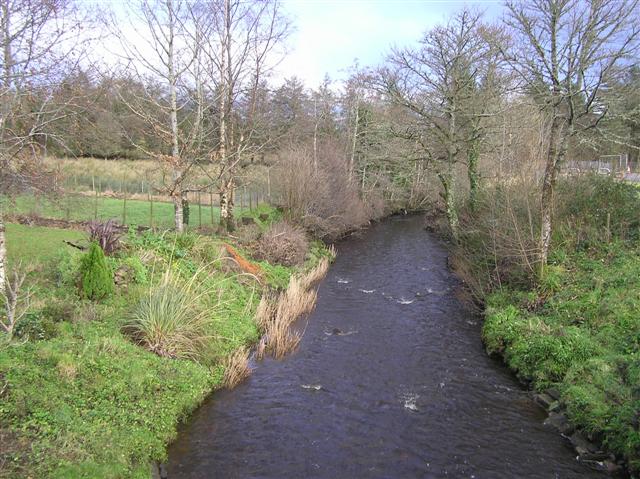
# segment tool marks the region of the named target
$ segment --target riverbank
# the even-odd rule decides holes
[[[303,264],[293,267],[252,260],[239,240],[187,233],[179,236],[149,232],[125,235],[121,251],[107,259],[116,279],[116,293],[99,302],[82,299],[77,291],[78,266],[84,253],[64,244],[62,240],[81,242],[78,231],[8,225],[9,257],[31,264],[27,282],[32,288],[31,307],[17,328],[15,341],[0,346],[0,478],[148,478],[151,462],[166,460],[166,445],[175,438],[177,426],[214,390],[223,386],[228,355],[257,342],[261,333],[254,317],[263,291],[284,289],[294,273],[308,270],[329,252],[319,243],[312,243]],[[155,351],[130,329],[137,306],[166,288],[167,271],[171,271],[172,285],[180,291],[189,291],[202,322],[196,342],[203,347],[197,351],[155,347]],[[265,230],[278,215],[270,210],[266,222],[254,217],[254,225]],[[238,266],[240,257],[255,268],[250,274]],[[235,258],[224,252],[231,243]]]
[[[240,477],[283,478],[350,478],[489,477],[493,479],[511,479],[515,477],[560,477],[564,479],[601,479],[605,476],[578,463],[559,435],[542,424],[544,416],[505,367],[486,355],[480,339],[480,321],[457,298],[459,283],[447,268],[447,251],[441,242],[424,232],[420,217],[395,216],[337,244],[338,255],[319,289],[317,305],[309,320],[297,325],[305,331],[298,351],[283,361],[265,360],[242,387],[212,395],[181,429],[178,439],[169,447],[168,478]]]
[[[637,311],[640,300],[640,247],[618,242],[578,253],[556,249],[546,281],[536,290],[505,288],[488,296],[483,336],[488,352],[501,355],[518,376],[539,393],[550,389],[557,391],[549,405],[552,412],[565,414],[571,427],[562,424],[562,416],[554,416],[551,420],[560,420],[560,431],[570,438],[576,429],[595,445],[577,450],[584,461],[594,460],[604,468],[612,468],[608,454],[593,454],[601,447],[614,454],[635,473],[640,472],[640,432],[638,423],[640,408],[640,318]]]
[[[486,310],[482,335],[488,353],[501,356],[520,379],[538,394],[537,399],[551,412],[548,423],[555,426],[576,448],[580,460],[594,467],[606,470],[625,468],[633,474],[640,474],[640,319],[638,312],[640,301],[640,199],[634,186],[595,176],[561,182],[556,203],[556,228],[548,267],[541,281],[530,281],[532,263],[526,249],[536,240],[534,235],[528,236],[526,198],[506,212],[487,209],[476,214],[453,257],[456,268]],[[491,236],[495,230],[482,227],[493,221],[489,213],[498,214],[512,222],[511,231],[503,227],[502,236]],[[496,195],[508,196],[503,190]]]

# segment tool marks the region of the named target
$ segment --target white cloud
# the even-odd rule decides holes
[[[346,77],[345,71],[357,58],[361,66],[371,66],[382,62],[392,45],[401,46],[416,42],[427,29],[443,20],[450,14],[464,5],[463,1],[389,0],[285,0],[285,9],[292,17],[296,30],[289,43],[290,52],[278,67],[276,75],[278,79],[295,75],[305,81],[308,86],[317,86],[327,73],[333,80]],[[487,0],[483,2],[476,1],[472,3],[495,8],[499,0]]]

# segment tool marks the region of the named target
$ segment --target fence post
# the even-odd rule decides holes
[[[98,212],[98,192],[96,191],[94,191],[94,220],[97,220]]]
[[[209,192],[210,198],[210,208],[211,224],[213,228],[214,222],[214,211],[213,192],[211,191]]]
[[[201,202],[201,193],[199,190],[197,196],[198,206],[198,210],[199,224],[199,228],[202,228],[202,221]]]
[[[151,191],[149,187],[148,192],[148,197],[150,205],[150,210],[149,214],[150,216],[149,221],[149,225],[152,230],[154,226],[153,223],[153,196],[151,195]]]
[[[123,210],[123,214],[122,219],[123,219],[122,224],[125,225],[126,225],[126,205],[127,201],[126,188],[124,192]]]

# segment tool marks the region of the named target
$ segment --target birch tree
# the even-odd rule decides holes
[[[226,230],[234,229],[234,192],[238,169],[246,159],[266,146],[258,139],[265,137],[259,134],[260,123],[256,121],[256,110],[261,82],[270,72],[280,56],[279,50],[289,31],[289,23],[283,14],[278,0],[253,1],[233,0],[212,0],[199,2],[194,10],[204,17],[209,27],[198,41],[202,49],[204,65],[202,69],[209,98],[215,99],[217,114],[217,138],[208,141],[209,157],[218,167],[216,182],[218,187],[221,216],[221,227]]]
[[[145,145],[135,144],[146,155],[157,160],[165,172],[163,183],[158,189],[170,196],[174,205],[174,226],[177,233],[184,230],[183,206],[187,189],[188,175],[194,164],[189,147],[193,145],[184,139],[190,135],[182,127],[188,123],[179,121],[179,113],[191,99],[186,93],[186,86],[193,84],[190,69],[199,50],[197,45],[193,44],[189,29],[187,4],[182,0],[143,0],[128,9],[129,22],[126,29],[118,28],[116,32],[125,53],[126,67],[139,82],[149,86],[157,85],[160,89],[148,88],[142,95],[125,97],[121,95],[121,99],[135,115],[144,120],[162,141],[164,148],[160,152],[149,150]],[[127,29],[140,33],[132,37],[128,35]]]
[[[506,55],[507,60],[520,77],[524,91],[535,98],[540,108],[549,117],[548,148],[545,155],[545,167],[541,190],[540,214],[541,224],[539,251],[539,271],[542,276],[547,261],[552,235],[552,217],[553,197],[559,168],[565,158],[570,140],[577,135],[595,129],[607,113],[607,104],[603,100],[603,93],[614,75],[618,75],[627,60],[638,52],[640,3],[636,0],[529,0],[507,2],[508,15],[506,21],[514,34],[514,46]]]
[[[70,114],[69,106],[76,100],[72,97],[57,101],[54,97],[55,87],[63,74],[73,70],[83,58],[84,46],[89,39],[82,31],[88,25],[89,17],[83,16],[72,0],[0,0],[0,195],[5,196],[30,190],[44,190],[50,188],[51,183],[40,161],[50,133],[51,125]],[[0,206],[0,291],[4,291],[7,279],[6,268],[6,232],[3,219],[3,213]]]

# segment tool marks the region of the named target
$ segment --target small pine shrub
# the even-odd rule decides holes
[[[81,274],[81,292],[84,297],[93,300],[100,300],[105,298],[112,294],[114,290],[114,284],[111,270],[107,263],[103,250],[96,242],[92,242],[89,251],[82,259],[80,268]]]

